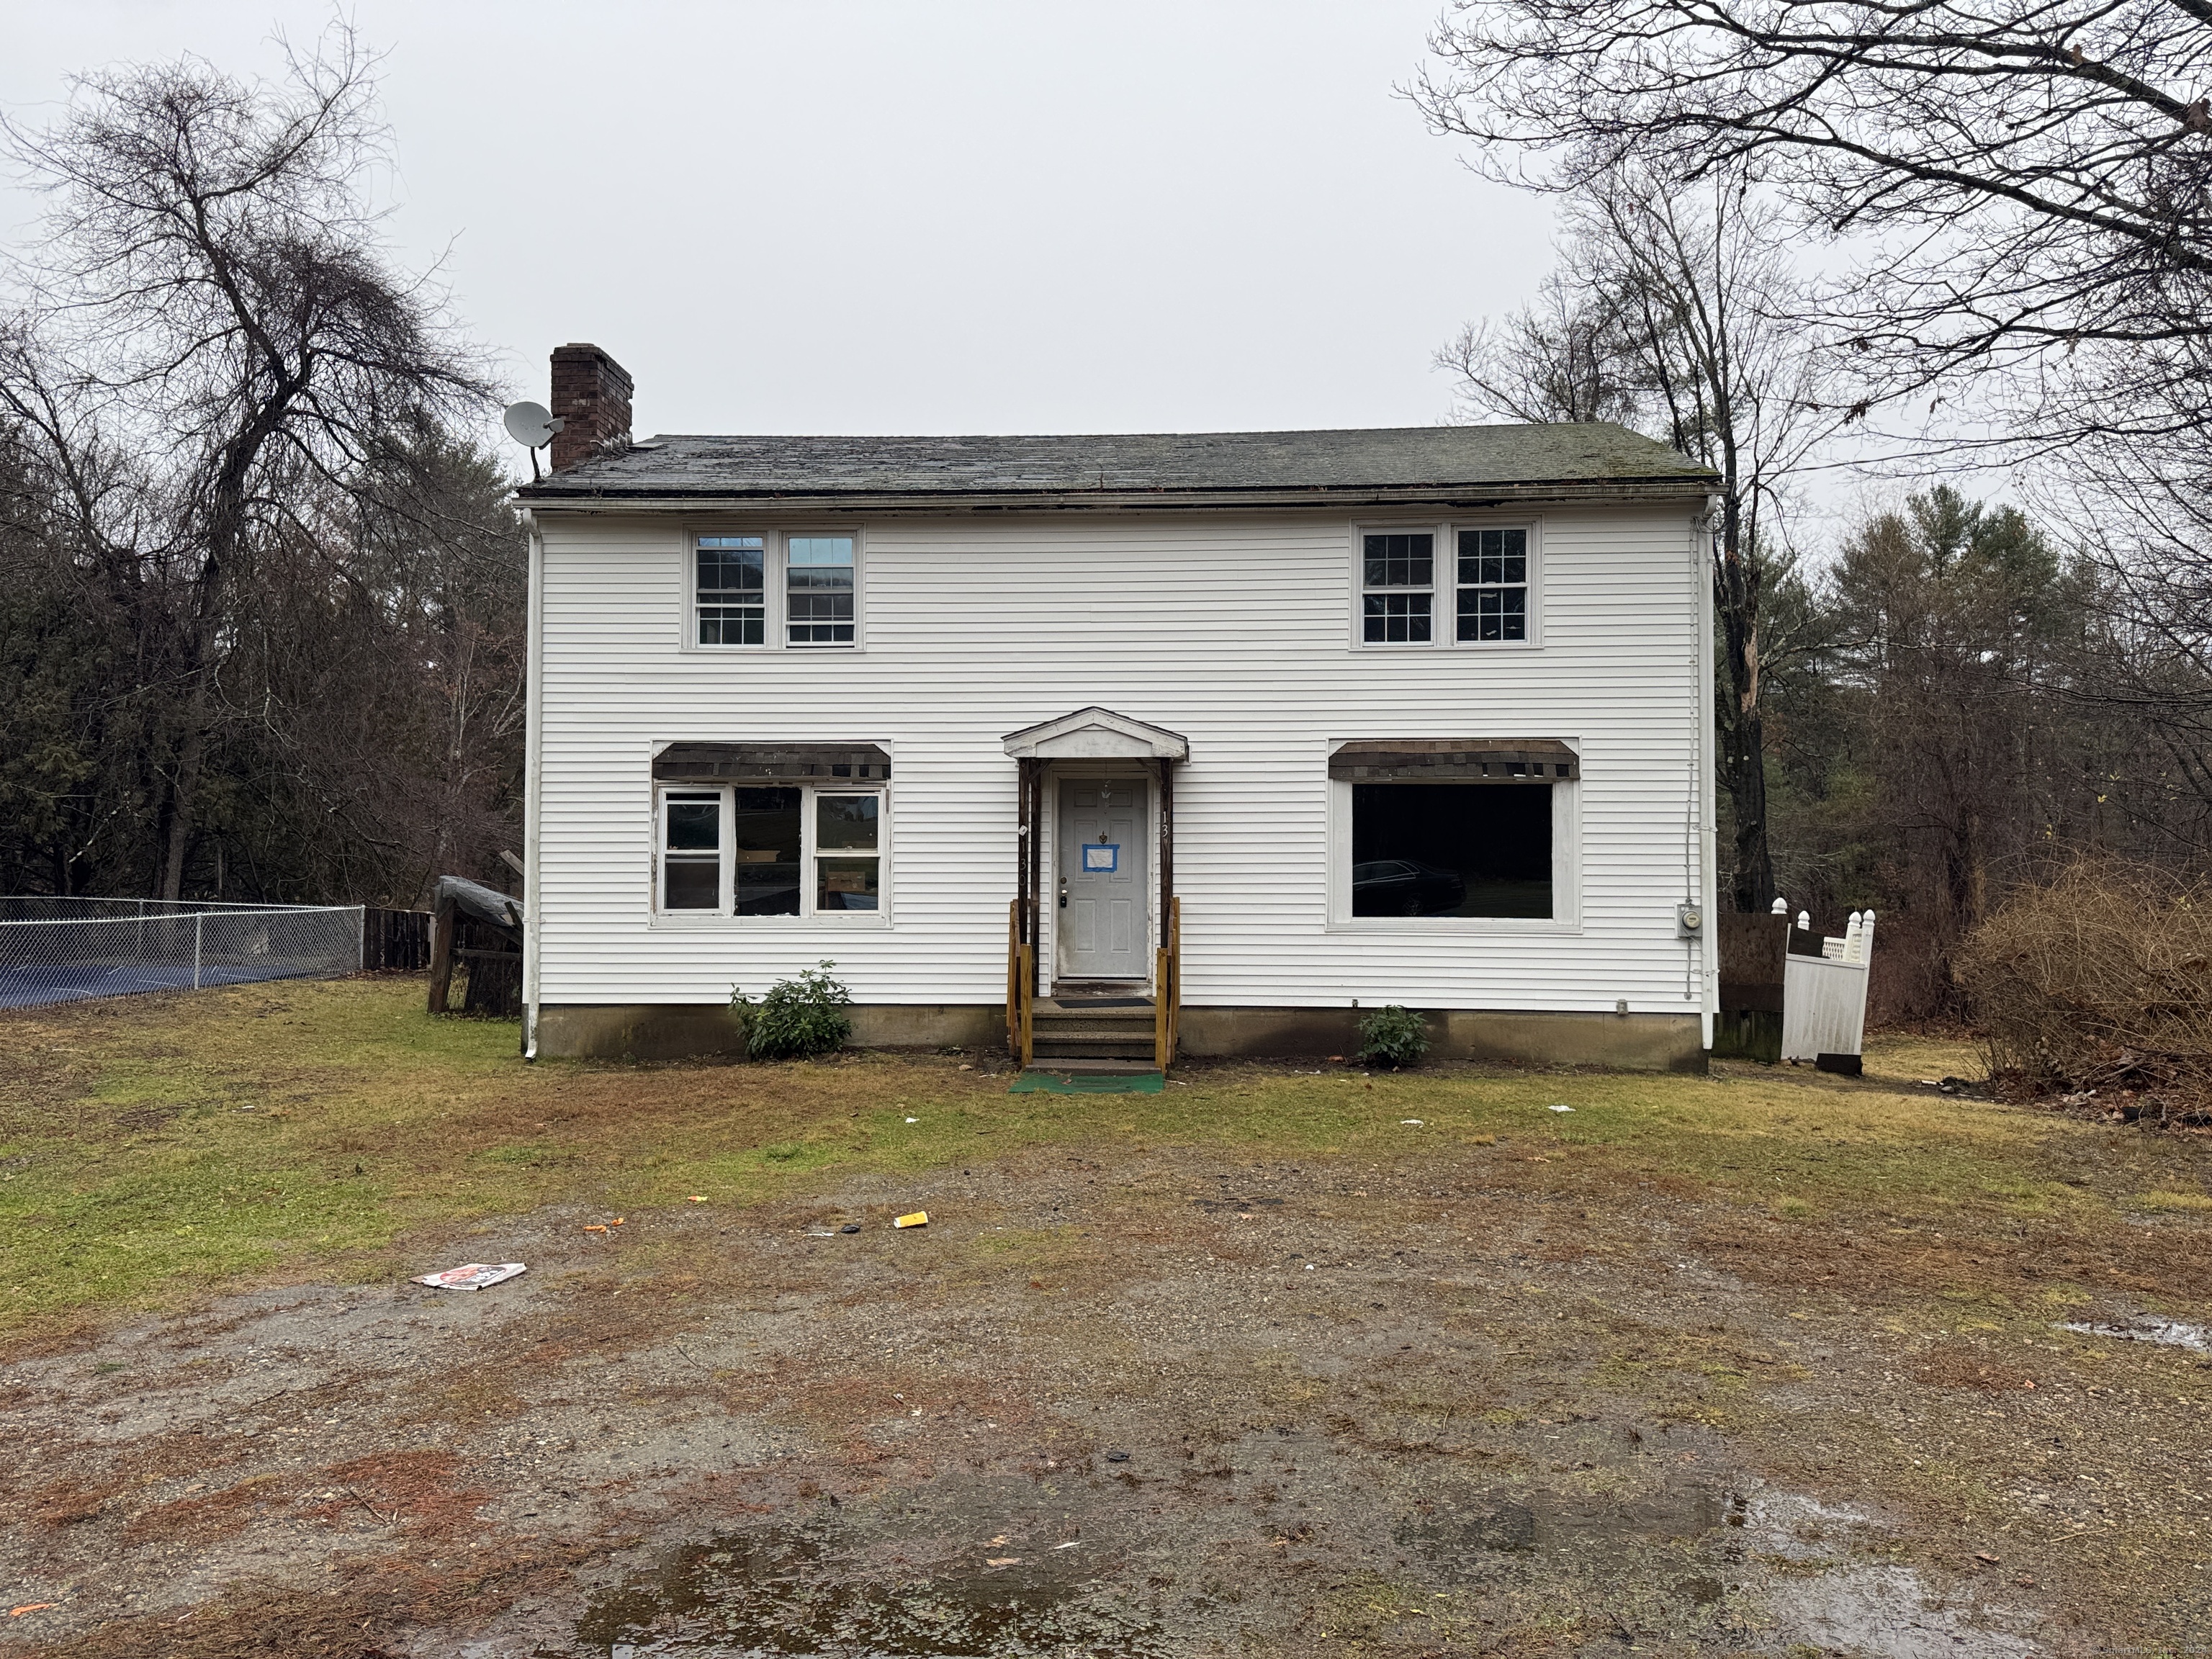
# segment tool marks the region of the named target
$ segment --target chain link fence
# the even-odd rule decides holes
[[[268,906],[207,902],[0,896],[0,1008],[29,1006],[79,999],[193,988],[299,977],[328,977],[357,971],[362,965],[363,907]]]

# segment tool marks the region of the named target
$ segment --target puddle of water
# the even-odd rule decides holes
[[[1950,1606],[1913,1567],[1851,1561],[1850,1552],[1877,1523],[1863,1511],[1784,1492],[1765,1491],[1753,1498],[1736,1522],[1746,1528],[1741,1542],[1751,1554],[1820,1570],[1765,1577],[1760,1591],[1780,1629],[1798,1643],[1825,1651],[1882,1656],[1882,1659],[2028,1659],[2039,1650],[2031,1640],[1990,1626],[2018,1622],[2006,1609],[1977,1606],[1970,1591],[1964,1605]]]
[[[1395,1532],[1398,1543],[1448,1560],[1476,1551],[1533,1553],[1636,1541],[1688,1540],[1740,1522],[1743,1499],[1694,1486],[1661,1492],[1623,1503],[1544,1492],[1480,1495],[1401,1522]]]
[[[582,1651],[622,1659],[653,1659],[658,1656],[898,1656],[900,1659],[974,1659],[1061,1650],[1106,1650],[1139,1659],[1159,1652],[1156,1629],[1085,1584],[1081,1549],[1055,1550],[1049,1544],[968,1547],[928,1568],[909,1564],[892,1548],[836,1521],[820,1519],[803,1524],[721,1534],[668,1553],[652,1568],[594,1599],[574,1629]],[[916,1555],[942,1555],[941,1536],[903,1540]]]
[[[2063,1322],[2059,1328],[2072,1333],[2100,1337],[2141,1341],[2184,1348],[2201,1354],[2212,1355],[2212,1331],[2205,1328],[2167,1320],[2143,1319],[2125,1323]]]
[[[2028,1659],[2039,1650],[2027,1638],[1970,1623],[1971,1612],[1931,1604],[1926,1584],[1916,1571],[1901,1566],[1848,1568],[1778,1585],[1770,1600],[1791,1635],[1807,1644],[1847,1653],[1880,1654],[1885,1659]]]

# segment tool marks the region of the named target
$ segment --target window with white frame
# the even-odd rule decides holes
[[[656,908],[668,914],[699,913],[740,917],[840,915],[878,912],[883,908],[884,793],[825,783],[822,785],[672,787],[661,789],[659,803],[659,841]]]
[[[1367,646],[1449,646],[1529,641],[1532,638],[1532,531],[1528,526],[1445,526],[1435,529],[1390,528],[1364,531],[1359,537],[1359,641]],[[1440,559],[1439,540],[1448,552]]]
[[[702,645],[762,645],[766,639],[765,542],[763,537],[702,536],[697,538],[695,552],[697,642]]]
[[[763,532],[751,535],[700,534],[694,537],[690,551],[691,643],[702,647],[852,647],[858,642],[857,538],[851,534]]]
[[[1523,641],[1528,637],[1528,532],[1524,526],[1464,529],[1457,532],[1456,637],[1459,641]]]
[[[787,628],[789,643],[795,646],[842,645],[854,642],[855,624],[854,541],[851,536],[792,536],[787,540]]]
[[[1363,538],[1363,639],[1367,643],[1429,643],[1432,636],[1434,534],[1427,532],[1368,532]]]
[[[660,908],[671,911],[716,911],[722,906],[725,881],[724,823],[726,803],[723,791],[665,791],[661,800]]]

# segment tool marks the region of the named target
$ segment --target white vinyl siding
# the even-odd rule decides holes
[[[696,518],[537,509],[544,542],[538,998],[548,1004],[722,1003],[733,982],[758,987],[831,957],[861,1003],[995,1005],[1003,1000],[1007,907],[1015,886],[1016,768],[1001,750],[1003,734],[1095,703],[1187,735],[1192,759],[1176,769],[1176,890],[1182,899],[1185,1001],[1194,1006],[1273,1006],[1398,1002],[1417,1007],[1696,1012],[1674,907],[1688,896],[1686,843],[1698,757],[1699,618],[1706,600],[1690,503],[1656,508],[1548,507],[1531,543],[1532,639],[1513,648],[1374,650],[1358,640],[1360,525],[1323,513],[877,516],[855,531],[866,585],[864,651],[681,649]],[[1408,927],[1333,915],[1331,748],[1346,739],[1564,739],[1580,757],[1581,778],[1561,795],[1559,905],[1552,921]],[[884,904],[825,942],[822,917],[763,918],[759,927],[656,915],[654,752],[670,741],[878,744],[893,757],[880,867]],[[1437,525],[1434,576],[1451,592],[1452,529]]]

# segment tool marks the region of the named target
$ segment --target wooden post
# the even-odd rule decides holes
[[[1030,878],[1030,845],[1036,832],[1030,813],[1030,774],[1032,762],[1026,759],[1017,760],[1017,783],[1018,788],[1017,884],[1015,923],[1017,945],[1025,940]]]
[[[453,900],[441,898],[434,910],[432,926],[430,976],[428,1008],[430,1014],[447,1013],[450,987],[453,967],[456,911]]]
[[[1036,946],[1028,944],[1022,948],[1020,969],[1023,978],[1018,1057],[1020,1067],[1027,1069],[1033,1064],[1034,1045],[1033,1018],[1036,965]]]
[[[1009,1056],[1018,1059],[1022,1027],[1021,963],[1022,956],[1020,897],[1010,902],[1006,1015]]]
[[[1029,910],[1024,943],[1029,951],[1024,987],[1024,1006],[1033,1002],[1036,994],[1036,966],[1042,939],[1042,896],[1045,877],[1043,863],[1043,763],[1034,759],[1029,763],[1030,800],[1029,845],[1025,852],[1029,867]],[[1023,1063],[1029,1063],[1026,1046]]]
[[[1171,1063],[1179,1047],[1181,995],[1180,917],[1180,898],[1177,895],[1170,900],[1169,969],[1170,984],[1168,1061]]]
[[[1162,757],[1157,763],[1159,793],[1159,849],[1160,939],[1163,949],[1169,945],[1170,909],[1173,898],[1174,809],[1172,761]]]

